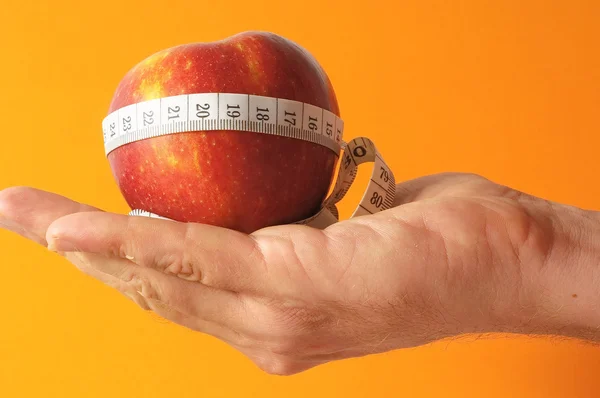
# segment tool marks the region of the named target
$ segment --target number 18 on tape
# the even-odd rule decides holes
[[[334,187],[318,212],[311,217],[295,222],[321,229],[339,221],[339,215],[336,204],[342,200],[354,182],[360,165],[366,163],[374,163],[373,172],[362,198],[351,217],[378,213],[392,207],[396,193],[394,175],[371,140],[364,137],[355,138],[349,142],[343,141],[344,123],[338,116],[324,109],[305,103],[284,99],[242,94],[222,93],[199,93],[167,97],[128,105],[109,114],[103,121],[104,146],[106,155],[121,146],[137,141],[163,135],[190,132],[229,130],[282,136],[311,142],[327,147],[338,155],[343,151]],[[141,209],[133,209],[129,215],[167,218]]]

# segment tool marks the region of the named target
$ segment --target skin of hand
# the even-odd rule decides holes
[[[599,213],[543,200],[471,174],[445,173],[415,179],[397,185],[396,207],[377,214],[343,220],[323,230],[298,225],[272,226],[248,235],[213,226],[108,213],[49,192],[25,187],[11,187],[0,192],[0,226],[42,244],[64,256],[83,272],[118,290],[142,307],[180,325],[213,336],[236,348],[268,374],[292,375],[331,361],[412,347],[465,334],[510,333],[565,336],[595,341],[600,340],[598,307],[600,291]]]

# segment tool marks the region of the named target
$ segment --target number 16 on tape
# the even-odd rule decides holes
[[[377,213],[393,207],[396,191],[394,176],[371,140],[365,137],[359,137],[347,143],[343,140],[344,121],[329,111],[306,103],[285,99],[235,93],[194,93],[161,98],[128,105],[114,111],[103,120],[103,135],[106,155],[122,145],[152,137],[180,132],[233,130],[277,135],[312,142],[326,147],[338,154],[343,150],[337,178],[332,192],[316,215],[295,223],[323,228],[340,220],[336,205],[347,193],[356,178],[358,166],[365,163],[374,163],[373,171],[367,187],[352,217]],[[129,214],[136,215],[156,216],[142,209],[135,209]]]

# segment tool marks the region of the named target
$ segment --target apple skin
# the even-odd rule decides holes
[[[330,189],[338,157],[331,149],[306,141],[258,133],[234,131],[207,131],[170,134],[139,141],[119,147],[108,155],[109,164],[123,196],[130,207],[145,210],[177,221],[209,224],[249,233],[268,226],[295,222],[315,214],[320,208]],[[337,100],[329,78],[313,56],[292,41],[268,32],[248,31],[214,42],[185,44],[161,51],[145,59],[129,71],[118,85],[108,113],[131,104],[168,96],[195,93],[237,93],[268,96],[299,101],[320,107],[340,116]]]

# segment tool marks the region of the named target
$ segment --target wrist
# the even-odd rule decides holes
[[[600,314],[599,310],[600,298],[600,219],[599,213],[566,206],[544,202],[544,206],[536,204],[531,212],[537,220],[541,234],[541,241],[546,242],[540,247],[529,247],[530,251],[538,253],[538,257],[531,256],[530,261],[520,263],[520,282],[517,299],[508,324],[512,326],[512,332],[525,334],[556,335],[594,340],[600,340]]]

